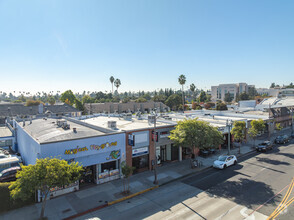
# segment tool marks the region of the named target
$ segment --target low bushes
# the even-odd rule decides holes
[[[14,209],[19,208],[24,206],[29,205],[34,203],[34,195],[32,195],[30,199],[26,201],[23,201],[19,199],[17,200],[13,200],[10,198],[10,194],[9,189],[10,183],[0,183],[0,212],[5,212]]]

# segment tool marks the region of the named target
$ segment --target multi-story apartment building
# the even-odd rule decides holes
[[[240,94],[244,92],[248,92],[248,90],[250,87],[254,87],[253,85],[249,85],[246,83],[237,83],[235,84],[220,84],[217,86],[213,86],[211,87],[211,91],[212,101],[216,101],[219,100],[224,101],[225,96],[228,92],[233,99],[233,101],[235,101],[238,94]]]

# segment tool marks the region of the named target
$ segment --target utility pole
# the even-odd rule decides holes
[[[230,140],[231,142],[230,132],[232,125],[232,120],[227,119],[226,124],[226,125],[228,129],[228,153],[230,156]]]
[[[158,184],[157,175],[157,163],[156,148],[156,138],[157,140],[156,131],[156,107],[154,110],[154,131],[153,135],[154,151],[154,157],[155,155],[154,160],[154,180],[153,184],[157,185]]]

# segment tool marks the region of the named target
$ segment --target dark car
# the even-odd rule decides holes
[[[286,135],[282,135],[284,136],[277,136],[275,140],[275,143],[280,144],[284,144],[288,142],[289,142],[289,137]]]
[[[7,169],[6,169],[2,171],[1,170],[0,177],[0,182],[6,182],[15,181],[16,179],[16,175],[17,171],[21,169],[20,167],[12,167]]]
[[[269,141],[265,141],[261,143],[256,147],[256,151],[262,152],[266,152],[266,151],[274,149],[273,148],[273,146],[271,142]]]

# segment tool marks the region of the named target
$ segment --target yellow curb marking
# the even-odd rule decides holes
[[[152,190],[157,188],[159,187],[158,185],[153,187],[152,187],[141,191],[130,195],[116,200],[111,202],[108,202],[108,204],[109,206],[123,201],[134,197],[136,196]]]

